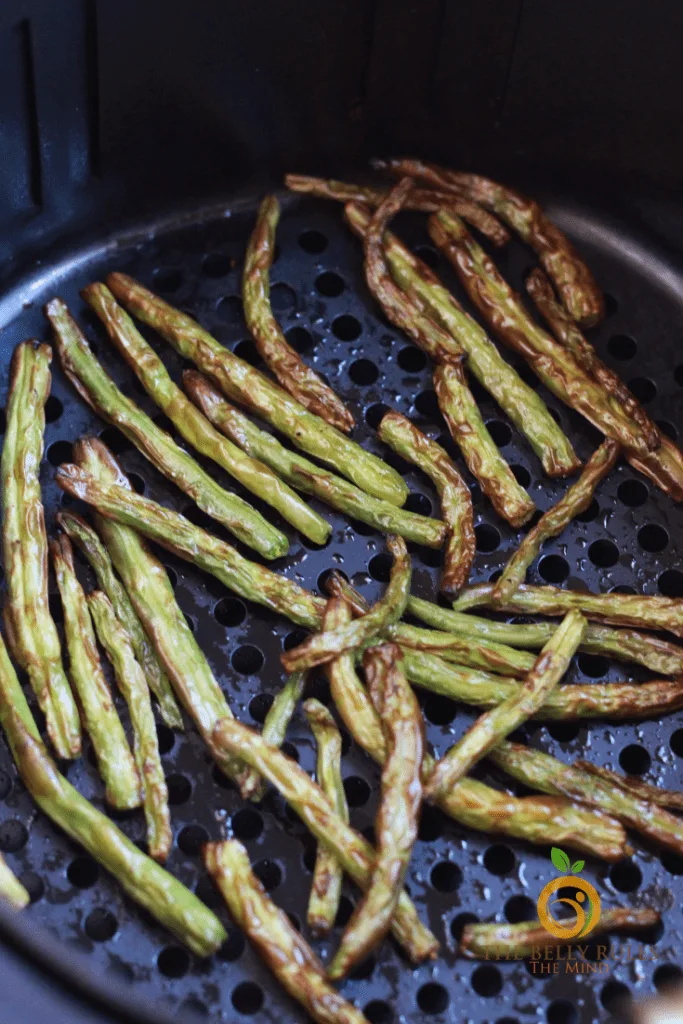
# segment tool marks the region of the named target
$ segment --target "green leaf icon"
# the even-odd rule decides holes
[[[571,870],[571,863],[568,856],[560,849],[556,847],[552,847],[551,852],[551,859],[553,864],[557,870],[567,873]]]
[[[575,874],[576,873],[580,873],[585,865],[585,860],[578,860],[571,865],[571,872]]]

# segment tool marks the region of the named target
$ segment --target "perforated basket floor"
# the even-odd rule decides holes
[[[610,868],[589,859],[585,873],[600,892],[603,906],[650,905],[662,910],[664,926],[656,945],[656,959],[611,965],[608,975],[535,977],[524,963],[477,965],[455,958],[456,939],[465,920],[519,920],[534,916],[537,893],[555,875],[546,850],[466,831],[438,812],[426,807],[408,877],[410,893],[443,946],[438,962],[412,970],[389,940],[341,989],[376,1024],[402,1020],[569,1024],[606,1020],[629,994],[640,999],[678,976],[683,920],[683,860],[636,841],[633,858]],[[116,884],[36,810],[0,741],[0,848],[35,897],[26,917],[52,934],[57,945],[82,953],[89,967],[130,987],[131,1015],[143,997],[168,1010],[218,1020],[304,1020],[234,927],[223,951],[205,962],[194,959],[122,895]],[[290,340],[349,403],[357,418],[356,439],[379,451],[373,431],[384,403],[408,415],[432,436],[444,436],[425,358],[381,318],[363,284],[359,243],[346,231],[338,206],[287,198],[278,237],[280,253],[272,271],[272,302]],[[77,289],[114,268],[131,273],[197,318],[231,349],[256,362],[238,301],[242,256],[255,208],[247,203],[113,243],[46,269],[5,300],[0,362],[4,390],[12,347],[27,336],[49,337],[40,306],[54,293],[69,301],[115,380],[153,416],[156,410],[83,307]],[[683,390],[683,279],[676,268],[577,211],[555,210],[579,241],[608,297],[608,317],[592,335],[601,356],[621,373],[667,434],[683,429],[680,413]],[[175,841],[168,868],[228,920],[199,860],[201,842],[232,833],[244,841],[258,873],[278,903],[298,922],[304,922],[315,847],[305,829],[272,793],[260,807],[247,806],[216,770],[194,730],[176,736],[162,726],[159,730],[171,798]],[[683,596],[681,511],[621,464],[602,486],[590,510],[545,548],[529,579],[597,590],[620,589]],[[278,655],[301,634],[290,623],[245,604],[191,566],[163,552],[178,598],[238,717],[257,726],[283,679]],[[581,755],[676,789],[682,784],[683,715],[641,724],[561,724],[528,729],[531,742],[567,761]],[[55,366],[42,479],[49,531],[54,530],[54,513],[65,500],[54,483],[54,467],[69,458],[71,443],[86,431],[100,433],[113,445],[138,489],[176,509],[187,510],[190,502],[87,410]],[[380,593],[388,571],[383,537],[320,508],[336,527],[327,547],[314,550],[289,528],[291,551],[278,568],[313,589],[331,567],[341,569],[371,600]],[[541,509],[549,508],[567,485],[543,479],[536,459],[486,394],[473,385],[493,436]],[[517,539],[474,486],[478,547],[473,579],[486,580],[503,565]],[[344,770],[353,826],[366,832],[372,827],[379,772],[347,736]],[[421,694],[429,741],[440,755],[466,728],[474,716],[448,700]],[[570,672],[575,680],[646,679],[646,673],[583,654]],[[544,391],[543,395],[584,458],[600,440],[586,423]],[[435,600],[439,570],[435,553],[414,550],[414,592]],[[414,511],[438,513],[437,497],[426,480],[402,462]],[[103,788],[87,755],[69,768],[69,779],[101,808]],[[287,748],[308,771],[314,768],[313,740],[299,714],[290,728]],[[495,259],[518,288],[532,254],[514,242]],[[418,217],[405,215],[396,225],[407,241],[424,248],[427,236]],[[145,838],[142,814],[118,815],[122,829],[136,841]],[[169,346],[158,345],[176,379],[182,363]],[[451,285],[456,283],[431,248],[420,249]],[[330,693],[322,676],[315,676],[309,691],[327,702]],[[341,918],[349,916],[356,893],[346,886]],[[315,945],[327,957],[341,935],[339,926],[330,941]]]

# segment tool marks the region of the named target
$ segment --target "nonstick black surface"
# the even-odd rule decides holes
[[[683,860],[634,840],[634,857],[610,868],[590,859],[584,873],[598,888],[604,907],[652,905],[664,913],[655,959],[610,966],[608,975],[534,977],[524,963],[478,965],[454,957],[459,930],[466,920],[517,920],[535,917],[536,897],[555,873],[546,850],[470,832],[427,807],[406,883],[422,914],[443,944],[435,964],[412,970],[389,940],[341,989],[376,1024],[404,1021],[542,1022],[566,1024],[607,1020],[622,998],[642,998],[681,975]],[[305,1020],[232,925],[226,947],[211,960],[197,961],[123,895],[116,884],[36,810],[0,741],[0,849],[35,897],[23,920],[53,935],[56,954],[75,951],[95,974],[114,982],[134,1015],[148,999],[165,1012],[226,1021]],[[444,437],[426,359],[380,316],[363,283],[360,245],[345,228],[338,205],[287,198],[278,237],[280,252],[271,274],[273,307],[290,340],[349,403],[357,419],[356,440],[380,452],[373,430],[385,403],[409,416],[433,437]],[[131,273],[191,314],[237,354],[258,362],[241,314],[240,264],[256,206],[246,203],[181,220],[78,254],[56,266],[44,268],[2,302],[1,369],[5,401],[9,357],[16,343],[30,336],[50,338],[40,305],[54,293],[69,301],[113,378],[153,416],[158,413],[78,298],[78,288],[115,268]],[[602,357],[621,374],[667,433],[682,431],[683,365],[683,278],[673,261],[583,211],[549,207],[578,242],[606,293],[608,316],[590,335]],[[172,805],[175,842],[167,867],[228,920],[198,856],[202,842],[232,834],[244,841],[259,876],[291,918],[304,923],[315,847],[308,833],[272,792],[260,807],[245,804],[216,769],[192,727],[180,736],[158,727]],[[591,509],[546,547],[528,579],[597,591],[616,588],[683,597],[681,510],[621,463],[599,490]],[[240,720],[258,726],[283,679],[279,652],[304,635],[290,623],[241,602],[210,578],[163,551],[179,602]],[[681,787],[683,714],[657,722],[529,727],[529,741],[567,761],[580,755],[671,788]],[[54,467],[69,458],[72,441],[93,430],[113,445],[137,489],[201,521],[192,504],[77,399],[55,363],[41,478],[49,532],[57,509],[67,502],[54,482]],[[388,566],[383,537],[320,506],[336,528],[326,548],[314,550],[289,528],[291,554],[276,567],[313,589],[332,567],[342,570],[372,600],[382,592]],[[568,485],[543,478],[537,460],[484,391],[471,382],[492,434],[541,510],[551,506]],[[486,581],[503,565],[517,540],[474,485],[478,546],[473,579]],[[347,737],[344,773],[354,827],[371,830],[377,799],[378,770]],[[440,755],[472,722],[473,713],[443,698],[421,694],[429,741]],[[581,654],[570,672],[575,680],[647,679],[644,671]],[[585,459],[600,441],[592,428],[543,390],[543,396]],[[462,294],[428,241],[420,218],[404,214],[396,228]],[[439,569],[435,552],[414,551],[414,593],[436,600]],[[68,777],[84,795],[103,808],[101,782],[88,754],[68,768]],[[425,477],[401,462],[410,490],[409,508],[438,515],[438,499]],[[495,256],[501,271],[519,288],[534,255],[516,241]],[[295,716],[286,749],[312,772],[316,754],[303,716]],[[123,830],[136,841],[145,840],[142,813],[115,816]],[[183,363],[168,345],[157,346],[177,380]],[[309,694],[330,701],[323,675],[312,676]],[[315,945],[327,957],[342,934],[338,926],[329,941]],[[348,884],[341,912],[347,918],[357,892]],[[505,782],[481,771],[479,776],[501,787]],[[53,581],[55,618],[61,613]]]

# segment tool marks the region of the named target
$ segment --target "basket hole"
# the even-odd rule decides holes
[[[669,743],[672,751],[677,757],[683,757],[683,729],[678,729],[671,735]]]
[[[653,975],[653,982],[658,991],[665,991],[681,985],[683,981],[683,970],[675,964],[663,964],[656,968]]]
[[[47,457],[50,464],[57,467],[64,463],[69,463],[73,461],[73,448],[72,443],[64,440],[59,440],[50,445],[47,450]]]
[[[610,589],[609,593],[635,595],[637,592],[635,588],[629,585],[622,584],[614,586]]]
[[[398,366],[407,373],[418,373],[424,369],[427,364],[427,357],[423,351],[413,345],[408,345],[401,349],[398,354],[397,359]]]
[[[175,741],[175,734],[171,728],[162,723],[157,723],[156,728],[157,736],[157,740],[159,751],[162,755],[168,754],[173,748]]]
[[[373,956],[368,956],[349,972],[349,979],[354,980],[367,980],[372,974],[376,965],[376,958]]]
[[[674,378],[676,382],[679,386],[683,386],[683,363],[675,368],[674,373]]]
[[[491,998],[499,994],[503,985],[503,981],[501,973],[499,969],[492,965],[481,965],[474,970],[471,979],[471,985],[475,992],[482,997]]]
[[[448,1007],[450,1001],[448,992],[441,984],[434,982],[428,982],[419,989],[417,993],[417,1003],[420,1009],[426,1014],[433,1015],[443,1013]]]
[[[440,265],[441,261],[440,255],[437,250],[430,246],[424,245],[415,248],[415,255],[426,263],[431,269],[435,269]]]
[[[527,488],[531,482],[531,475],[525,466],[515,464],[510,467],[515,478],[522,488]]]
[[[192,785],[189,779],[185,776],[181,774],[172,774],[167,777],[166,781],[168,792],[168,800],[170,805],[174,806],[178,806],[187,802],[192,794]]]
[[[619,756],[619,763],[623,771],[632,775],[643,775],[649,771],[651,764],[651,757],[648,751],[642,746],[638,744],[631,744],[623,748]]]
[[[404,509],[412,513],[428,517],[432,514],[432,503],[426,496],[417,492],[411,492],[408,496],[404,505]]]
[[[121,455],[132,450],[133,445],[117,427],[109,426],[100,433],[99,438],[114,455]]]
[[[504,910],[506,919],[509,923],[514,924],[534,920],[537,916],[536,904],[528,897],[523,895],[516,895],[507,900]]]
[[[600,995],[600,1001],[603,1007],[611,1014],[621,1014],[628,1012],[632,999],[630,991],[625,984],[616,980],[611,980],[602,987]]]
[[[444,726],[452,723],[456,716],[457,712],[457,706],[456,702],[445,696],[438,694],[427,694],[422,703],[424,715],[431,724]]]
[[[578,655],[578,665],[581,672],[590,678],[601,678],[606,674],[609,668],[609,660],[603,656],[583,653]]]
[[[293,649],[305,641],[309,635],[308,631],[302,628],[298,628],[287,634],[283,641],[283,650],[288,651]]]
[[[596,567],[605,568],[609,568],[613,566],[618,562],[619,556],[619,551],[615,543],[606,539],[600,539],[592,543],[588,550],[589,557],[591,561]]]
[[[45,885],[41,878],[35,872],[28,871],[20,874],[19,879],[27,891],[29,895],[31,903],[36,903],[41,899],[45,891]]]
[[[371,790],[369,785],[366,780],[358,776],[349,776],[343,780],[343,784],[347,802],[350,807],[360,807],[365,805],[370,798]]]
[[[438,568],[442,567],[444,558],[443,549],[436,549],[419,546],[415,550],[423,564],[432,568]]]
[[[270,290],[270,301],[272,310],[276,313],[286,313],[296,308],[297,302],[296,292],[288,285],[284,283],[275,283]]]
[[[273,694],[267,693],[259,693],[252,698],[249,704],[249,711],[253,720],[261,724],[264,722],[268,712],[273,703],[274,698]]]
[[[419,393],[414,400],[414,407],[419,416],[424,419],[433,421],[439,419],[441,415],[437,395],[433,389],[429,389]]]
[[[600,513],[600,506],[594,498],[587,509],[580,513],[575,517],[578,522],[591,522],[597,519]]]
[[[618,311],[619,307],[617,299],[610,294],[606,293],[604,295],[604,301],[605,317],[611,317]]]
[[[638,866],[631,859],[626,859],[616,864],[611,867],[609,875],[612,885],[620,892],[627,893],[636,891],[642,883],[642,874]]]
[[[236,986],[232,993],[232,1002],[233,1006],[237,1012],[243,1015],[252,1015],[258,1012],[262,1008],[264,1001],[264,997],[262,989],[256,983],[245,981]]]
[[[683,856],[677,854],[672,851],[667,850],[661,854],[660,859],[663,867],[671,874],[675,876],[679,876],[683,875]]]
[[[202,270],[205,275],[211,278],[219,278],[228,274],[234,265],[234,260],[227,255],[219,253],[211,253],[206,256],[202,263]]]
[[[279,886],[282,881],[283,875],[282,870],[276,861],[265,859],[260,861],[253,866],[253,871],[268,893],[272,892]]]
[[[257,368],[263,365],[263,361],[260,354],[253,341],[246,339],[239,342],[233,349],[234,354],[240,359]]]
[[[364,1007],[363,1012],[367,1020],[372,1024],[392,1024],[394,1017],[394,1012],[389,1004],[381,1000],[373,1000]]]
[[[178,268],[166,268],[162,267],[155,270],[153,276],[154,285],[157,290],[166,293],[173,293],[179,290],[183,282],[183,274]]]
[[[556,554],[550,554],[542,557],[538,565],[538,572],[542,579],[549,583],[555,584],[564,582],[568,578],[570,570],[568,562],[563,556]]]
[[[192,995],[184,999],[179,1008],[179,1015],[183,1020],[187,1019],[189,1022],[200,1019],[208,1019],[210,1015],[208,1007],[200,1000]]]
[[[574,1005],[566,1000],[555,1000],[549,1006],[546,1015],[548,1024],[579,1024],[579,1014]]]
[[[55,395],[49,395],[45,404],[45,418],[47,423],[52,423],[57,421],[61,416],[63,412],[63,404]]]
[[[632,393],[640,403],[646,404],[653,400],[656,396],[657,392],[656,384],[648,378],[638,377],[631,380],[628,385]]]
[[[314,347],[314,339],[311,333],[306,328],[299,326],[295,326],[286,331],[286,340],[297,353],[303,354],[310,350]]]
[[[385,414],[390,411],[390,407],[383,403],[375,403],[369,407],[365,412],[365,418],[367,423],[372,429],[377,430]]]
[[[676,569],[667,569],[658,577],[658,588],[661,594],[670,598],[683,598],[683,572]]]
[[[332,298],[340,296],[345,291],[345,283],[341,276],[337,273],[332,271],[325,271],[318,276],[315,281],[315,287],[318,292],[325,297]]]
[[[501,536],[499,530],[495,527],[487,523],[483,523],[475,527],[476,547],[478,552],[485,553],[490,553],[497,549],[501,540]]]
[[[362,334],[362,326],[356,317],[350,314],[342,314],[334,319],[332,323],[332,333],[340,340],[346,342],[354,341]]]
[[[0,800],[4,800],[9,794],[12,788],[12,781],[8,772],[0,768]]]
[[[617,496],[622,503],[628,507],[640,507],[647,501],[649,494],[648,488],[642,481],[634,479],[630,479],[622,482],[617,489]]]
[[[67,869],[67,877],[70,883],[77,888],[84,889],[90,888],[96,884],[98,880],[100,871],[98,864],[90,857],[82,856],[73,860],[69,865]]]
[[[470,912],[464,912],[459,914],[451,921],[450,930],[452,938],[459,944],[465,927],[470,924],[475,924],[479,922],[479,918],[474,914]]]
[[[263,666],[265,661],[263,653],[256,647],[252,645],[243,645],[233,652],[231,659],[231,663],[234,670],[242,675],[249,675],[258,673]]]
[[[328,239],[322,232],[312,229],[310,229],[303,232],[299,237],[298,241],[301,248],[306,252],[313,255],[322,253],[328,247]]]
[[[512,850],[504,844],[494,844],[487,849],[484,855],[483,861],[486,868],[490,873],[500,876],[505,876],[512,872],[515,866],[515,856]]]
[[[637,539],[640,546],[643,550],[652,553],[659,553],[665,549],[669,540],[669,536],[666,530],[662,527],[656,524],[647,524],[638,531]]]
[[[432,886],[438,891],[444,893],[452,893],[460,886],[463,877],[461,869],[454,863],[449,861],[444,861],[435,865],[430,874],[430,881]]]
[[[676,426],[669,421],[657,420],[656,425],[662,434],[663,434],[671,440],[675,442],[678,436],[678,430]]]
[[[427,842],[431,842],[440,838],[444,835],[446,826],[446,817],[439,809],[427,804],[423,804],[421,810],[418,831],[418,836],[420,840]]]
[[[391,556],[386,551],[373,556],[368,565],[368,570],[372,578],[379,582],[385,583],[389,581],[393,561]]]
[[[132,472],[127,474],[132,488],[138,495],[143,495],[145,491],[145,483],[143,479],[139,474]]]
[[[507,446],[512,439],[512,431],[509,425],[503,421],[494,419],[486,422],[486,426],[495,444],[500,448]]]
[[[26,844],[28,840],[28,831],[21,821],[17,819],[10,819],[0,825],[0,851],[7,853],[15,853],[22,849]]]
[[[186,950],[178,946],[168,946],[161,950],[157,959],[157,965],[159,970],[164,976],[175,979],[183,977],[188,971],[190,967],[190,955]]]
[[[247,614],[245,605],[238,599],[226,597],[217,602],[213,610],[214,618],[222,625],[228,627],[235,627],[240,625],[244,620]]]
[[[243,322],[243,308],[242,301],[238,295],[232,295],[221,298],[216,307],[216,312],[218,316],[224,323],[234,325],[241,325]]]
[[[230,932],[227,939],[220,948],[216,955],[219,960],[223,962],[234,962],[239,959],[244,951],[246,945],[246,941],[244,936],[239,930]]]
[[[87,916],[85,924],[85,931],[88,937],[94,941],[99,942],[107,941],[115,935],[118,928],[118,923],[116,917],[110,912],[103,908],[96,908]]]
[[[363,358],[353,362],[349,368],[349,376],[354,383],[359,386],[369,386],[377,381],[379,374],[379,370],[375,363],[368,359]]]
[[[636,342],[631,336],[621,334],[611,336],[607,344],[607,348],[610,355],[615,359],[622,361],[626,361],[631,359],[636,355],[638,347]]]
[[[286,740],[282,745],[281,749],[283,754],[290,758],[298,763],[300,759],[299,751],[294,744]]]
[[[209,839],[209,835],[206,829],[202,826],[194,824],[184,827],[179,834],[177,842],[179,847],[182,852],[189,856],[198,856],[201,852],[202,847]]]
[[[4,407],[0,407],[0,433],[4,434],[6,430],[6,412]]]
[[[570,743],[577,739],[581,730],[580,724],[572,722],[557,722],[545,725],[549,735],[558,742],[563,743]]]

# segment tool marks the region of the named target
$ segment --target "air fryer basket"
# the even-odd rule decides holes
[[[580,247],[608,296],[607,318],[591,337],[668,433],[683,435],[683,271],[680,188],[682,67],[679,56],[683,7],[661,0],[647,20],[636,0],[576,0],[571,4],[534,0],[357,0],[352,4],[305,0],[235,3],[225,0],[5,0],[0,11],[0,281],[0,404],[4,404],[10,351],[26,337],[49,338],[40,305],[56,293],[69,301],[116,381],[154,416],[156,411],[78,299],[78,288],[112,269],[127,270],[194,315],[234,351],[254,357],[238,303],[240,263],[259,197],[288,170],[358,177],[372,154],[410,152],[497,176],[534,194]],[[0,1022],[50,1019],[52,1024],[194,1020],[255,1021],[304,1020],[234,928],[222,953],[205,962],[192,959],[34,808],[0,740],[0,847],[35,899],[23,916],[0,915]],[[467,1021],[495,1024],[588,1024],[607,1021],[627,996],[641,999],[680,977],[683,861],[636,841],[633,859],[609,868],[589,859],[585,870],[606,905],[654,905],[664,913],[653,960],[629,960],[602,974],[540,978],[521,963],[476,965],[454,957],[462,921],[533,917],[537,893],[554,874],[548,851],[467,831],[426,807],[407,884],[421,912],[442,943],[440,960],[413,971],[390,940],[342,989],[374,1023]],[[363,283],[360,250],[334,205],[287,197],[278,236],[280,254],[272,271],[274,308],[292,341],[353,407],[361,442],[379,451],[373,428],[384,402],[412,417],[432,436],[443,436],[428,368],[417,351],[380,316]],[[193,729],[175,737],[160,727],[176,839],[168,868],[227,919],[197,856],[202,840],[232,833],[242,839],[276,901],[303,923],[314,847],[305,830],[272,792],[260,807],[246,806],[218,774]],[[530,579],[605,590],[617,586],[683,597],[682,511],[621,464],[601,487],[592,509],[546,548]],[[181,603],[238,717],[257,725],[282,679],[278,653],[299,634],[290,623],[244,604],[187,564],[163,553]],[[581,755],[680,789],[683,713],[658,722],[529,727],[529,739],[567,761]],[[84,407],[55,364],[42,481],[49,531],[63,499],[53,474],[83,432],[104,433],[144,493],[194,515],[189,502]],[[313,551],[294,532],[284,570],[312,588],[330,567],[341,569],[372,599],[381,592],[387,567],[383,538],[322,508],[336,529],[328,546]],[[536,460],[484,391],[475,391],[493,435],[542,510],[550,506],[566,485],[541,478]],[[505,562],[516,540],[475,488],[478,546],[474,579],[486,580]],[[354,825],[370,829],[377,800],[377,770],[351,742],[343,763]],[[441,753],[473,720],[469,711],[425,693],[422,698],[430,744]],[[588,424],[542,392],[583,457],[599,442]],[[439,571],[433,552],[415,550],[414,591],[435,599]],[[580,655],[574,679],[622,680],[631,668]],[[102,807],[102,788],[88,755],[68,769],[70,781]],[[291,726],[287,748],[308,771],[315,765],[312,738],[299,715]],[[533,255],[515,241],[495,259],[518,288]],[[423,477],[402,463],[415,511],[438,510],[436,495]],[[435,259],[419,217],[404,215],[396,223],[405,239]],[[143,818],[138,813],[116,819],[131,838],[143,840]],[[177,379],[182,363],[175,353],[148,333]],[[324,678],[315,676],[310,691],[327,700]],[[343,907],[347,915],[357,892],[349,885]],[[442,260],[437,269],[463,298]]]
[[[639,997],[675,977],[683,914],[679,895],[683,861],[636,841],[634,857],[609,869],[589,859],[586,870],[605,906],[649,904],[663,910],[664,929],[656,944],[656,959],[615,965],[607,975],[537,977],[524,963],[474,965],[454,957],[455,941],[463,921],[532,917],[541,887],[555,874],[546,850],[466,831],[436,810],[426,807],[408,881],[410,892],[444,948],[436,963],[411,970],[390,940],[342,987],[345,995],[367,1009],[371,1021],[457,1019],[561,1022],[604,1020],[626,990]],[[224,950],[208,961],[196,961],[129,901],[103,872],[39,813],[19,781],[4,744],[0,747],[0,847],[36,898],[25,918],[29,944],[33,926],[45,927],[59,949],[82,955],[89,970],[115,984],[133,1017],[146,1000],[172,1015],[181,1010],[215,1020],[304,1020],[233,927]],[[416,348],[384,321],[365,290],[359,245],[344,226],[339,206],[286,196],[272,281],[273,304],[289,338],[351,404],[359,425],[355,436],[379,452],[373,428],[385,403],[414,418],[432,436],[446,436],[432,392],[429,367]],[[13,318],[12,303],[26,297],[30,283],[5,299],[9,321],[3,331],[2,370],[15,344],[26,337],[50,338],[40,308],[45,297],[60,293],[84,323],[100,357],[119,385],[153,416],[157,413],[77,295],[79,287],[115,268],[131,273],[195,316],[232,350],[256,362],[238,301],[242,257],[255,206],[246,203],[203,212],[86,252],[44,271],[26,307]],[[191,727],[181,736],[159,726],[176,836],[168,868],[226,917],[198,857],[202,842],[232,833],[245,842],[258,874],[286,911],[304,923],[314,849],[310,836],[272,792],[260,807],[245,804],[216,768]],[[650,252],[646,269],[619,235],[587,212],[557,204],[549,210],[573,233],[608,294],[608,318],[593,334],[599,352],[624,375],[667,433],[679,428],[683,370],[675,343],[683,318],[677,269]],[[599,590],[623,587],[681,595],[683,588],[680,554],[680,511],[622,464],[600,488],[595,505],[545,550],[530,579]],[[292,624],[238,600],[215,581],[164,552],[178,598],[238,717],[258,725],[283,678],[278,654],[302,634]],[[658,722],[528,727],[529,740],[565,759],[585,754],[598,763],[641,773],[664,786],[680,787],[683,714]],[[66,499],[54,484],[54,466],[69,459],[71,443],[87,431],[100,433],[118,452],[137,489],[196,518],[192,505],[77,399],[55,364],[42,483],[49,526]],[[336,528],[326,548],[314,549],[286,526],[292,548],[281,569],[315,589],[328,569],[339,568],[371,599],[380,594],[389,566],[382,536],[323,509]],[[542,510],[550,506],[567,485],[542,478],[538,463],[487,395],[476,390],[482,410],[497,443]],[[478,542],[474,579],[487,580],[515,546],[515,534],[498,519],[473,482]],[[372,828],[379,772],[349,738],[343,767],[354,826]],[[443,698],[421,694],[428,736],[436,753],[442,753],[472,720],[473,713]],[[585,458],[599,441],[591,427],[544,392],[544,397]],[[435,552],[414,550],[414,592],[435,600],[439,570]],[[581,654],[571,676],[576,679],[620,680],[632,668]],[[403,214],[396,227],[456,287],[449,272],[428,244],[420,217]],[[314,768],[314,744],[302,716],[296,715],[286,747],[308,771]],[[102,807],[102,787],[87,753],[67,774],[80,791]],[[402,463],[414,511],[438,511],[437,496],[421,475]],[[495,256],[511,281],[519,287],[531,257],[520,243]],[[115,816],[131,839],[144,840],[143,816],[138,812]],[[181,358],[148,331],[176,379],[181,371]],[[313,675],[309,693],[330,701],[324,676]],[[318,948],[328,953],[340,936],[339,928]],[[349,885],[342,910],[347,915],[356,894]]]

